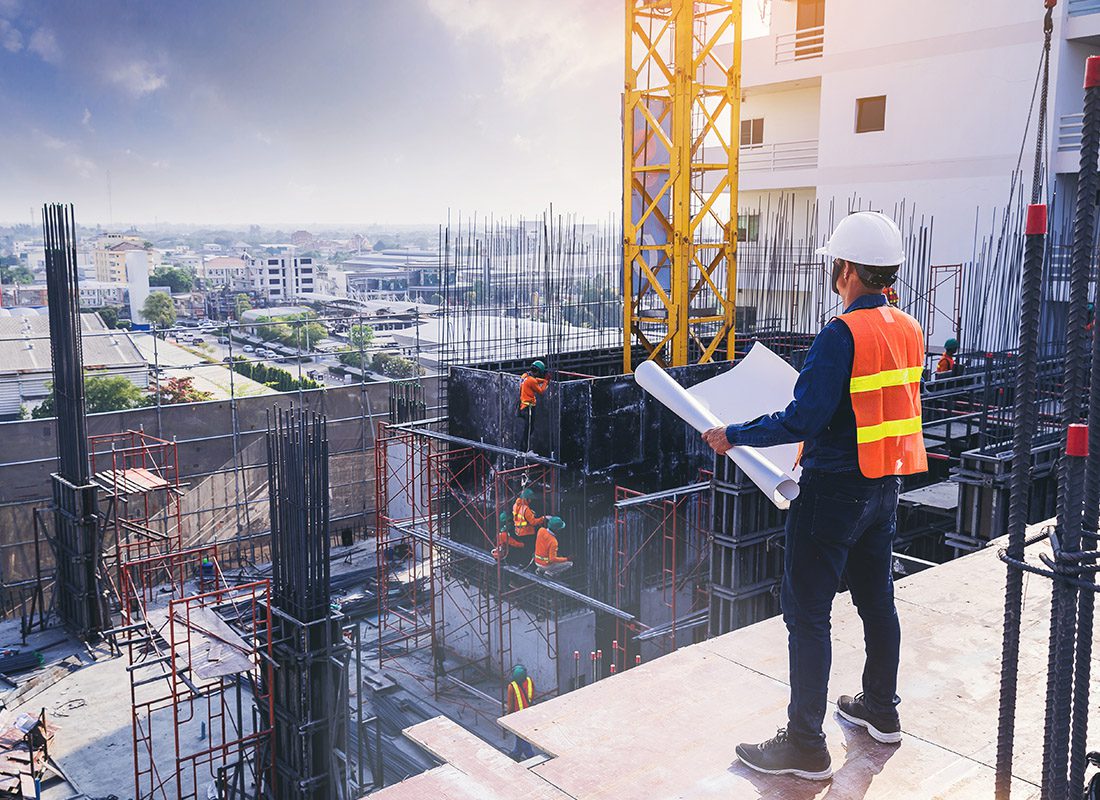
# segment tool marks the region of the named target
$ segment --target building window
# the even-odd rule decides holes
[[[756,119],[747,119],[741,121],[741,146],[745,146],[762,145],[764,141],[764,118],[758,118]]]
[[[268,262],[267,260],[268,265],[277,265],[280,263],[278,259],[268,259]]]
[[[278,269],[269,269],[268,272],[269,275],[278,275],[280,274],[280,270]]]
[[[312,258],[304,258],[299,262],[304,265],[311,264],[312,264]]]
[[[857,99],[856,120],[856,133],[884,131],[886,118],[886,96],[876,96]]]
[[[738,217],[738,241],[744,243],[751,243],[759,241],[760,216],[760,212],[749,212],[747,213],[740,213]]]

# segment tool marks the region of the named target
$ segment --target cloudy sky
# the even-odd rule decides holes
[[[601,219],[618,206],[621,193],[619,99],[622,84],[623,0],[320,0],[313,2],[194,0],[184,3],[124,2],[120,0],[0,0],[0,222],[30,222],[31,209],[47,201],[74,201],[81,224],[168,221],[182,223],[436,223],[450,209],[511,214],[538,212],[548,205]]]

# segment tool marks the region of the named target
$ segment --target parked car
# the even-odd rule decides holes
[[[227,344],[230,342],[229,341],[228,337],[222,336],[218,336],[216,341],[220,344]]]
[[[245,345],[243,348],[243,352],[248,353],[252,353],[256,350],[255,349],[252,345]]]

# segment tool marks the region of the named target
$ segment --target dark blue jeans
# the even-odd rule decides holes
[[[784,572],[781,597],[783,615],[789,634],[791,699],[788,709],[788,732],[792,741],[810,750],[824,747],[825,739],[822,727],[828,703],[828,681],[831,664],[831,607],[843,577],[864,625],[866,661],[861,683],[865,702],[870,712],[890,716],[900,701],[896,695],[901,633],[894,602],[892,556],[900,478],[867,479],[858,473],[828,473],[806,470],[800,481],[800,496],[792,503],[786,526]]]

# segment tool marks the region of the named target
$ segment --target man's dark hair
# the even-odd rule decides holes
[[[863,284],[872,289],[884,289],[894,284],[898,278],[899,266],[870,266],[849,262]]]

